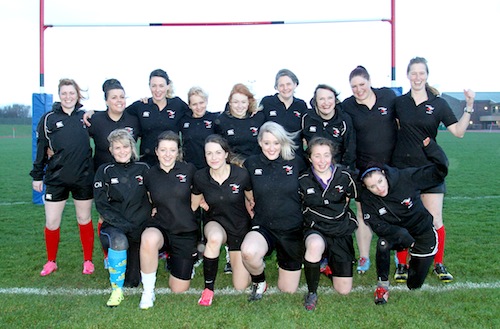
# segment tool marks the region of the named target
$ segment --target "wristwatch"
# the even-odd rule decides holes
[[[467,113],[472,114],[474,112],[474,108],[471,108],[469,111],[467,107],[464,108],[464,113]]]

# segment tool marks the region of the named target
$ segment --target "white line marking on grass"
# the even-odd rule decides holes
[[[41,288],[0,288],[0,294],[25,295],[62,295],[66,296],[70,295],[77,296],[108,295],[112,289],[89,289],[57,288],[53,289]],[[419,290],[423,291],[428,291],[437,293],[450,291],[461,290],[490,289],[500,289],[500,281],[497,282],[483,283],[465,282],[445,284],[438,286],[433,286],[426,284]],[[215,289],[216,295],[238,295],[242,293],[232,288]],[[372,292],[375,287],[375,283],[373,286],[362,286],[354,287],[352,292]],[[394,285],[389,288],[392,291],[411,292],[405,285]],[[142,288],[125,288],[126,295],[134,295],[142,293]],[[321,294],[331,294],[335,293],[334,288],[322,286],[318,289]],[[159,295],[172,294],[170,288],[156,288],[155,293]],[[203,290],[191,288],[183,294],[189,295],[200,295]],[[268,287],[266,294],[279,294],[281,293],[277,287]],[[297,293],[307,293],[307,287],[303,286],[298,289]]]
[[[474,197],[464,196],[457,196],[449,197],[445,196],[445,200],[475,200],[492,199],[496,199],[500,198],[500,195],[491,195],[489,196],[478,196]]]

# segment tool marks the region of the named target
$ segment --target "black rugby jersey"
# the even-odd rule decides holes
[[[35,181],[39,181],[44,180],[45,184],[52,185],[75,185],[79,186],[86,185],[91,186],[94,176],[94,170],[92,158],[92,151],[87,127],[83,121],[83,116],[85,111],[81,109],[82,105],[78,103],[73,112],[69,115],[64,112],[61,106],[60,102],[55,102],[51,111],[43,115],[40,120],[37,127],[37,147],[36,158],[33,164],[33,170],[29,173]],[[48,147],[55,153],[48,159],[47,152]]]
[[[344,100],[341,104],[342,109],[350,116],[356,133],[356,167],[359,169],[365,168],[368,163],[373,162],[384,164],[389,164],[396,142],[397,132],[397,125],[395,117],[394,104],[396,96],[393,90],[389,88],[371,88],[376,97],[376,102],[371,110],[366,105],[357,103],[356,98],[352,96]]]
[[[91,125],[88,129],[90,137],[92,137],[95,145],[94,158],[94,167],[97,168],[102,164],[112,162],[113,158],[109,151],[109,143],[107,138],[112,131],[116,129],[125,129],[130,132],[136,141],[140,135],[140,125],[137,117],[124,112],[119,120],[115,121],[109,117],[108,111],[96,111],[91,119]]]

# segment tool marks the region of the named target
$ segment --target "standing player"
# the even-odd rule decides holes
[[[257,109],[257,103],[254,96],[246,86],[242,84],[235,84],[231,90],[228,101],[228,109],[219,115],[216,121],[215,132],[226,139],[235,155],[239,157],[243,160],[252,155],[261,153],[257,139],[260,128],[265,121],[264,114]]]
[[[52,110],[41,117],[37,129],[37,150],[33,168],[30,174],[33,179],[32,186],[35,191],[42,192],[44,182],[46,186],[46,192],[44,197],[46,222],[44,231],[47,256],[47,261],[40,274],[46,276],[57,270],[56,260],[60,238],[60,227],[63,213],[70,191],[74,200],[76,214],[84,256],[83,274],[91,274],[95,271],[92,259],[94,240],[94,232],[91,217],[93,194],[92,184],[94,173],[90,143],[87,127],[83,123],[83,117],[81,89],[73,79],[60,79],[58,89],[60,101],[53,104]],[[49,158],[46,153],[50,149],[53,155]]]
[[[376,263],[378,282],[373,301],[377,304],[386,304],[389,296],[389,283],[390,251],[395,250],[410,249],[411,258],[408,271],[407,286],[410,290],[420,288],[424,282],[437,250],[438,237],[433,224],[433,217],[425,207],[420,197],[420,191],[443,182],[447,172],[447,159],[441,148],[431,138],[425,138],[422,150],[427,157],[430,163],[421,167],[398,169],[378,164],[369,164],[360,177],[363,184],[360,195],[364,219],[378,236],[376,258]]]
[[[308,287],[308,292],[305,297],[304,305],[307,310],[311,311],[316,308],[317,300],[317,289],[320,277],[320,263],[326,250],[329,265],[332,270],[332,279],[334,290],[343,295],[348,294],[352,288],[353,266],[355,258],[352,235],[357,226],[355,215],[349,207],[349,199],[357,197],[356,183],[350,172],[345,167],[333,164],[334,145],[331,140],[321,137],[315,137],[309,143],[307,150],[308,158],[312,165],[299,179],[305,230],[305,243],[304,272]]]
[[[248,301],[260,300],[267,287],[264,270],[265,266],[264,257],[276,250],[279,268],[278,287],[281,291],[291,293],[296,291],[299,283],[304,252],[303,237],[303,223],[298,178],[300,172],[306,167],[302,159],[294,156],[294,149],[293,136],[286,132],[283,127],[274,122],[267,122],[261,127],[258,138],[259,144],[262,150],[261,154],[249,157],[244,164],[250,174],[255,202],[251,231],[245,237],[241,247],[243,263],[251,275],[252,281],[252,290]]]
[[[154,290],[155,286],[159,251],[167,251],[169,255],[170,274],[169,286],[173,293],[183,292],[189,289],[194,260],[197,256],[196,250],[198,227],[191,204],[191,190],[193,178],[196,170],[193,164],[182,162],[182,152],[179,135],[171,131],[166,131],[159,135],[156,152],[160,163],[151,168],[145,179],[145,183],[154,207],[156,208],[156,213],[152,219],[146,223],[147,228],[143,232],[141,239],[140,254],[141,272],[143,291],[139,307],[144,310],[153,307],[155,296]]]
[[[335,163],[341,164],[350,167],[354,167],[356,147],[355,140],[355,133],[351,122],[351,118],[347,115],[337,106],[340,102],[338,100],[338,94],[334,88],[324,84],[320,84],[316,88],[311,102],[314,110],[308,112],[303,118],[302,125],[302,132],[307,144],[314,137],[323,137],[329,139],[334,143],[336,151],[334,158]]]
[[[116,129],[109,134],[109,151],[113,158],[113,162],[103,164],[97,169],[94,181],[94,192],[96,208],[103,220],[100,232],[100,238],[103,249],[107,251],[108,257],[110,280],[113,291],[107,303],[108,307],[117,307],[124,298],[122,288],[127,277],[133,277],[140,281],[140,270],[139,255],[140,239],[146,220],[151,217],[152,209],[144,183],[144,178],[149,167],[145,162],[135,162],[138,158],[135,141],[131,134],[125,129]]]
[[[356,135],[356,169],[365,168],[368,163],[373,162],[389,165],[396,141],[396,125],[395,114],[393,106],[396,95],[390,88],[372,88],[369,72],[362,66],[358,66],[348,75],[353,95],[342,102],[341,107],[351,118]],[[371,229],[364,222],[360,202],[356,201],[358,228],[356,232],[356,236],[359,253],[357,271],[361,274],[367,271],[370,266],[370,246],[372,238]]]
[[[439,96],[439,92],[434,88],[430,87],[427,82],[429,72],[426,59],[420,57],[416,57],[409,61],[407,69],[407,76],[412,87],[408,93],[397,98],[395,104],[396,115],[400,128],[398,132],[397,143],[393,155],[392,161],[393,165],[399,168],[416,167],[426,165],[428,161],[418,142],[429,135],[435,142],[439,126],[443,123],[454,136],[462,138],[469,124],[474,103],[475,93],[471,90],[464,90],[466,105],[462,117],[458,120],[447,102]],[[434,218],[434,226],[438,233],[438,251],[434,260],[434,272],[442,282],[451,282],[454,278],[444,265],[444,254],[446,234],[442,215],[444,194],[446,190],[445,182],[443,182],[435,186],[422,191],[421,197],[424,205]],[[398,253],[398,262],[406,271],[407,253]]]
[[[301,99],[294,97],[295,90],[299,84],[297,76],[291,71],[287,69],[280,69],[276,75],[274,88],[278,91],[276,94],[263,97],[260,103],[260,105],[265,116],[265,121],[273,121],[278,123],[284,127],[287,132],[296,133],[294,142],[298,147],[296,151],[297,156],[303,156],[303,146],[301,130],[302,118],[307,112],[308,109],[306,103]]]
[[[198,303],[203,306],[210,306],[212,302],[221,246],[227,243],[231,260],[233,285],[236,290],[243,290],[247,288],[250,281],[250,275],[243,265],[241,258],[241,244],[245,235],[249,231],[251,218],[245,206],[246,202],[253,207],[253,196],[249,174],[247,170],[231,163],[232,155],[227,141],[220,136],[215,134],[207,137],[205,145],[205,156],[209,167],[197,171],[194,178],[193,195],[194,204],[198,205],[203,198],[205,202],[206,218],[204,229],[207,243],[204,251],[203,264],[205,283],[205,288]]]

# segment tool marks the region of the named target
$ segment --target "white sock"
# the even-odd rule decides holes
[[[156,280],[156,272],[149,273],[147,274],[141,271],[141,278],[144,292],[148,292],[153,293],[154,291]]]
[[[228,246],[226,245],[225,244],[226,258],[226,263],[230,263],[230,259]]]

